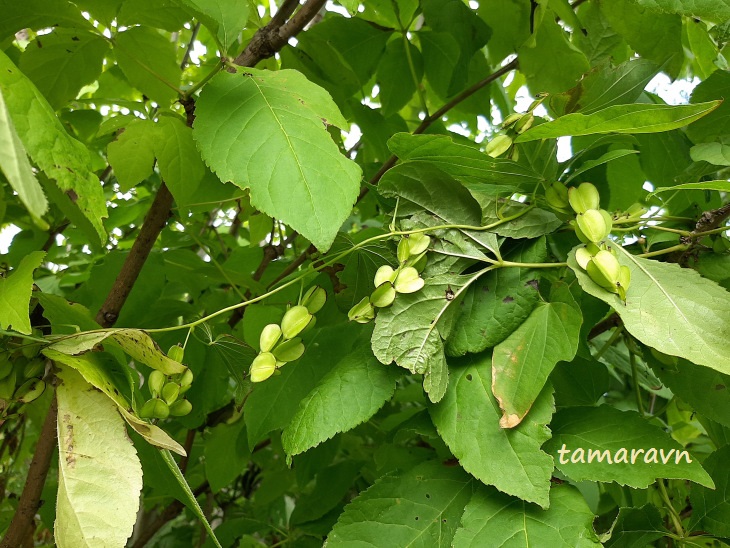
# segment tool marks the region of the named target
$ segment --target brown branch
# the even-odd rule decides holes
[[[46,416],[29,470],[24,488],[19,500],[18,507],[4,538],[0,544],[0,548],[15,548],[22,545],[27,536],[40,505],[40,499],[47,475],[56,446],[57,438],[57,401],[54,393],[49,411]]]
[[[164,182],[160,187],[139,233],[104,303],[98,312],[96,318],[97,323],[106,328],[113,326],[137,279],[141,270],[151,251],[157,238],[166,224],[173,202],[173,197]]]
[[[238,66],[253,67],[260,61],[271,57],[287,44],[288,40],[299,33],[317,14],[325,4],[325,0],[308,0],[292,18],[285,22],[283,21],[292,14],[298,5],[298,1],[286,0],[279,10],[268,24],[257,31],[245,49],[233,62]]]
[[[672,262],[676,262],[686,268],[691,258],[696,258],[701,247],[700,242],[703,236],[703,233],[720,227],[730,215],[730,203],[729,203],[717,209],[703,212],[696,224],[694,229],[690,235],[680,238],[680,243],[688,245],[687,249],[680,253],[671,255],[668,260]]]

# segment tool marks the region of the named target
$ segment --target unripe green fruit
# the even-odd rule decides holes
[[[586,270],[588,264],[592,259],[593,256],[591,254],[585,246],[582,246],[577,249],[575,254],[575,258],[579,265],[583,270]]]
[[[13,370],[13,365],[12,360],[11,362],[9,358],[6,354],[0,357],[0,380],[6,378]]]
[[[498,135],[490,141],[487,145],[485,150],[486,154],[491,157],[495,158],[501,155],[510,149],[513,143],[512,139],[508,136],[503,134],[502,135]]]
[[[545,192],[546,203],[552,208],[559,211],[567,211],[569,206],[568,195],[568,189],[560,182],[552,182],[547,188]]]
[[[171,416],[180,417],[188,415],[192,410],[192,405],[190,401],[184,399],[177,401],[169,407],[169,412]]]
[[[520,120],[516,122],[514,128],[517,133],[520,134],[528,130],[533,124],[535,119],[533,113],[528,113],[521,117]]]
[[[184,356],[184,350],[182,346],[178,345],[175,345],[170,347],[167,354],[170,359],[179,363],[182,363]]]
[[[23,403],[30,403],[42,395],[46,388],[46,382],[40,379],[30,379],[23,384],[16,392],[16,398]]]
[[[511,114],[503,121],[502,126],[503,128],[507,128],[514,124],[518,121],[523,117],[523,114],[519,113],[514,113],[512,114]]]
[[[176,383],[172,382],[167,382],[164,386],[161,392],[162,399],[169,405],[173,404],[177,399],[179,395],[180,390],[180,386]]]
[[[282,333],[281,327],[277,324],[269,324],[265,326],[260,335],[260,348],[261,352],[270,352],[271,350],[277,343],[281,337]]]
[[[148,377],[148,381],[149,389],[150,393],[153,398],[157,398],[160,394],[167,380],[165,375],[161,371],[157,370],[153,370]]]
[[[587,244],[592,243],[581,230],[576,220],[571,220],[569,223],[571,227],[575,230],[576,235],[581,242],[585,244]]]
[[[44,373],[46,364],[45,359],[41,358],[34,358],[26,364],[23,369],[23,376],[25,379],[29,379],[33,377],[38,377]]]
[[[300,338],[295,338],[290,340],[280,343],[272,352],[278,362],[291,362],[297,360],[303,355],[305,348]]]
[[[404,237],[399,241],[397,248],[397,258],[400,263],[404,263],[410,258],[411,254],[409,245],[408,240]]]
[[[600,197],[598,191],[595,186],[590,183],[582,183],[577,187],[570,188],[568,192],[568,197],[570,205],[576,213],[584,213],[589,210],[597,210],[600,205]]]
[[[327,297],[326,291],[321,286],[313,286],[305,295],[302,300],[302,305],[306,306],[310,314],[316,314],[325,305]]]
[[[364,297],[361,301],[352,307],[348,313],[348,319],[351,321],[355,321],[358,323],[367,323],[373,319],[375,314],[374,308],[370,301],[369,297]]]
[[[288,309],[282,320],[281,325],[282,333],[285,339],[292,339],[301,333],[313,319],[313,317],[305,306],[298,305]]]
[[[412,267],[406,267],[401,270],[396,279],[395,284],[395,291],[398,293],[405,293],[403,294],[413,293],[420,290],[424,285],[424,280],[419,275],[416,269]]]
[[[163,401],[157,398],[152,398],[145,403],[139,413],[140,417],[149,419],[152,418],[164,419],[168,417],[170,413],[169,406]]]
[[[419,274],[423,271],[427,263],[427,253],[425,252],[419,255],[413,256],[403,265],[406,266],[410,266],[416,269]]]
[[[416,234],[411,234],[407,240],[408,245],[411,256],[419,255],[427,250],[430,245],[431,241],[430,237],[422,233],[414,233]]]
[[[396,295],[396,291],[392,283],[386,282],[375,289],[370,298],[370,301],[373,306],[379,308],[389,307],[393,302]]]
[[[589,240],[593,242],[601,242],[610,232],[611,226],[607,224],[604,215],[599,211],[595,209],[590,209],[582,213],[577,215],[576,220],[577,224],[581,231],[585,236]]]
[[[264,352],[256,356],[250,368],[250,376],[252,382],[261,382],[269,378],[273,374],[276,369],[276,359],[272,353],[268,352]]]
[[[192,370],[186,369],[181,375],[179,381],[181,387],[186,389],[190,387],[193,381],[194,377]]]
[[[626,292],[628,291],[631,279],[631,272],[628,266],[622,265],[620,268],[619,279],[617,285],[620,298],[625,301],[626,299]]]
[[[395,279],[396,274],[393,268],[388,265],[382,265],[377,271],[374,278],[374,284],[376,288],[387,282],[393,283]]]
[[[587,272],[593,281],[602,287],[614,293],[618,293],[617,284],[619,280],[621,270],[621,266],[616,258],[609,251],[600,250],[587,266]]]
[[[3,378],[0,382],[0,399],[5,400],[9,400],[12,398],[16,387],[17,371],[14,367],[10,373]]]

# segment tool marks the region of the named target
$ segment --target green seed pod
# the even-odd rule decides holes
[[[150,419],[154,417],[154,413],[157,399],[152,398],[146,402],[142,407],[139,412],[139,417],[146,419]]]
[[[160,419],[167,419],[170,413],[168,404],[163,401],[158,399],[153,400],[155,403],[153,417]]]
[[[40,345],[36,342],[31,342],[21,346],[21,351],[23,356],[28,359],[33,359],[39,354],[40,350]]]
[[[585,244],[592,243],[581,230],[576,220],[570,220],[569,224],[575,231],[576,235],[581,242]]]
[[[33,377],[37,377],[41,376],[45,371],[46,362],[44,358],[39,357],[33,359],[26,364],[23,369],[23,376],[25,379],[29,379]]]
[[[169,349],[167,354],[170,359],[179,363],[182,363],[184,356],[184,350],[182,346],[178,345],[174,345]]]
[[[371,294],[370,301],[373,306],[379,308],[389,307],[393,302],[396,295],[396,291],[392,283],[386,282],[381,285]]]
[[[383,283],[388,282],[393,283],[395,279],[396,274],[393,268],[388,265],[382,265],[377,271],[374,278],[374,285],[376,288],[381,286]]]
[[[46,384],[44,380],[34,378],[27,381],[16,391],[16,398],[23,403],[30,403],[42,395],[46,388]]]
[[[576,220],[578,226],[584,235],[591,241],[595,243],[602,241],[609,234],[611,227],[607,226],[605,218],[600,211],[594,209],[590,209],[583,213],[577,215]]]
[[[0,356],[0,380],[4,379],[12,372],[14,367],[12,362],[9,358],[7,354],[3,354],[5,355]]]
[[[8,400],[12,399],[16,386],[17,375],[17,371],[14,367],[10,373],[3,378],[0,382],[0,400]]]
[[[409,258],[411,254],[409,246],[408,239],[404,237],[399,241],[397,248],[397,258],[400,263],[405,263]]]
[[[519,113],[513,113],[506,117],[502,124],[502,127],[506,129],[513,125],[523,117],[523,114]]]
[[[419,275],[416,269],[412,267],[406,267],[401,270],[396,279],[395,284],[395,291],[398,293],[405,293],[403,294],[418,292],[424,285],[424,280]]]
[[[577,187],[573,187],[568,190],[568,197],[570,205],[576,213],[584,213],[589,210],[595,210],[599,209],[600,203],[600,197],[598,191],[595,186],[590,183],[582,183]]]
[[[617,293],[617,289],[616,285],[611,283],[600,270],[592,260],[587,266],[586,271],[591,279],[598,285],[603,288],[613,293]]]
[[[419,274],[423,271],[427,263],[427,253],[425,252],[419,255],[411,257],[403,266],[410,266],[416,269]]]
[[[606,225],[606,234],[603,238],[607,237],[610,233],[612,229],[613,225],[613,219],[611,215],[605,210],[600,208],[599,212],[602,216]]]
[[[367,323],[373,319],[375,315],[375,310],[368,297],[364,297],[361,301],[352,307],[348,313],[348,319],[351,321],[355,321],[359,323]]]
[[[281,327],[277,324],[268,324],[263,329],[260,335],[260,350],[263,352],[270,352],[271,350],[277,343],[281,337],[282,333]]]
[[[622,265],[620,268],[619,279],[618,284],[626,290],[629,288],[631,280],[631,271],[628,266]]]
[[[488,143],[486,147],[485,152],[488,156],[495,158],[503,154],[509,150],[513,143],[512,139],[506,135],[502,134],[496,136]]]
[[[520,134],[528,130],[533,124],[535,119],[533,114],[529,113],[521,117],[519,121],[516,122],[514,128],[517,133]]]
[[[278,362],[291,362],[297,360],[303,355],[305,348],[300,338],[295,338],[290,340],[280,343],[272,352]]]
[[[177,401],[169,407],[169,412],[171,416],[180,417],[188,415],[192,410],[192,405],[190,401],[184,399]]]
[[[617,284],[620,278],[621,266],[616,258],[609,251],[600,250],[587,266],[587,271],[592,280],[602,287],[612,292],[617,293]]]
[[[157,398],[160,394],[164,385],[165,385],[167,378],[161,371],[157,370],[153,370],[148,377],[148,384],[150,393],[153,398]]]
[[[256,356],[250,367],[250,376],[252,382],[261,382],[269,378],[274,372],[276,368],[276,359],[272,353],[268,352],[264,352]]]
[[[181,375],[179,381],[181,388],[189,388],[193,382],[194,376],[192,371],[188,367]]]
[[[583,270],[586,270],[588,264],[592,258],[591,254],[585,246],[582,246],[577,249],[575,254],[575,258],[579,265]]]
[[[422,233],[416,233],[411,235],[407,240],[410,253],[410,257],[411,256],[419,255],[425,252],[429,248],[431,241],[430,237]]]
[[[285,339],[292,339],[301,333],[307,326],[311,322],[313,317],[305,306],[298,305],[288,309],[282,320],[281,325],[282,333]]]
[[[169,405],[173,404],[177,399],[179,395],[180,390],[180,386],[176,383],[172,382],[167,382],[164,386],[161,392],[162,399]]]
[[[327,297],[326,291],[321,286],[315,286],[307,292],[302,300],[302,305],[306,306],[310,314],[315,314],[325,305]]]
[[[568,211],[569,204],[568,197],[568,189],[560,182],[557,181],[552,183],[547,188],[545,192],[546,203],[552,208],[559,211],[564,212]]]

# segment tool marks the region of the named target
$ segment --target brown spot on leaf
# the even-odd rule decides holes
[[[528,281],[524,284],[527,286],[529,286],[536,290],[538,290],[538,280],[534,279]]]
[[[726,386],[722,384],[718,384],[715,386],[715,390],[722,390],[726,389]]]
[[[503,299],[503,303],[510,303],[514,301],[514,298],[510,296],[507,296]]]

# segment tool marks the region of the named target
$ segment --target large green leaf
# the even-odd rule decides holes
[[[10,60],[4,53],[0,52],[0,88],[18,134],[32,160],[51,178],[55,179],[60,189],[65,192],[72,191],[76,194],[76,203],[95,228],[101,241],[106,241],[106,233],[101,220],[107,216],[106,202],[99,179],[92,172],[90,151],[67,133],[56,116],[52,108],[38,90],[30,81]]]
[[[644,548],[669,533],[669,531],[664,524],[659,510],[650,503],[638,508],[620,508],[618,515],[610,531],[611,535],[605,546],[619,548]]]
[[[157,141],[157,134],[156,127],[150,120],[140,119],[134,119],[127,125],[114,141],[110,142],[107,148],[107,159],[112,168],[122,191],[126,192],[150,176],[154,170],[155,154],[154,148]]]
[[[20,200],[34,218],[39,218],[48,210],[48,203],[42,189],[35,176],[22,143],[16,131],[0,89],[0,170],[5,176]]]
[[[84,546],[123,546],[130,535],[136,522],[142,487],[142,468],[136,452],[126,432],[125,424],[111,401],[87,382],[75,371],[64,368],[57,374],[62,382],[57,388],[58,410],[59,484],[54,532],[55,541],[59,548],[74,548]]]
[[[560,410],[556,413],[550,425],[554,436],[545,444],[544,449],[554,456],[556,467],[573,481],[587,481],[615,482],[637,488],[645,488],[659,478],[687,479],[710,488],[714,486],[713,481],[696,459],[660,427],[650,423],[634,411],[621,411],[607,405],[597,407],[573,407]]]
[[[54,109],[59,109],[75,98],[82,87],[95,81],[101,75],[103,59],[110,48],[107,40],[99,34],[70,29],[56,29],[51,34],[39,36],[29,45],[20,58],[19,67],[45,97]]]
[[[478,353],[501,342],[519,326],[530,314],[539,299],[538,286],[539,277],[534,270],[519,268],[501,268],[489,272],[483,276],[466,291],[463,299],[459,306],[455,324],[447,341],[446,351],[449,355],[462,356],[467,353]],[[504,258],[509,261],[539,263],[544,261],[547,257],[544,239],[540,238],[519,245]]]
[[[588,293],[602,300],[613,307],[619,315],[627,331],[642,342],[667,354],[678,356],[730,375],[730,347],[727,343],[730,338],[730,293],[715,283],[702,277],[694,270],[682,268],[678,265],[633,256],[619,246],[615,246],[619,251],[619,262],[631,269],[631,282],[625,303],[616,295],[595,284],[575,260],[575,249],[569,254],[568,265],[575,273],[582,288]]]
[[[400,35],[396,35],[388,44],[377,70],[377,79],[380,90],[379,99],[382,105],[382,115],[389,116],[396,113],[410,101],[416,91],[416,87],[423,76],[423,60],[419,50]],[[408,48],[416,79],[407,77],[410,73],[410,67],[406,50],[406,43]]]
[[[587,115],[579,113],[568,114],[554,120],[534,127],[517,137],[516,142],[523,142],[565,136],[575,136],[611,133],[632,134],[662,132],[682,127],[710,113],[720,105],[720,101],[711,101],[706,103],[683,105],[648,104],[614,105]]]
[[[458,467],[448,467],[439,462],[426,462],[400,475],[383,477],[349,504],[328,536],[326,545],[331,548],[369,546],[388,546],[434,548],[449,548],[461,516],[474,488],[474,481]]]
[[[287,454],[291,456],[304,452],[331,438],[337,433],[348,431],[373,416],[393,394],[395,390],[395,381],[401,373],[396,367],[380,365],[369,353],[367,346],[363,346],[338,362],[318,383],[314,388],[299,404],[299,409],[285,429],[282,436],[282,444]]]
[[[59,26],[86,29],[92,30],[92,25],[82,17],[78,9],[65,0],[29,0],[25,2],[17,2],[13,0],[0,0],[0,12],[4,15],[0,20],[0,40],[3,40],[26,28],[30,28],[34,30]]]
[[[715,490],[704,487],[692,488],[690,501],[693,509],[692,520],[693,527],[701,529],[719,537],[730,537],[730,471],[727,465],[730,454],[730,445],[725,445],[707,458],[703,463],[715,483]]]
[[[722,105],[709,115],[700,120],[695,122],[688,127],[687,132],[691,139],[696,143],[710,142],[730,133],[730,102],[724,100],[730,92],[730,70],[717,70],[708,78],[694,88],[690,100],[691,104],[698,104],[712,100],[723,99]]]
[[[592,525],[594,516],[580,492],[568,485],[560,485],[550,489],[550,504],[548,510],[543,510],[521,500],[482,487],[476,492],[467,506],[454,539],[453,548],[479,548],[487,546],[507,546],[511,548],[539,546],[570,548],[582,548],[600,546]]]
[[[423,382],[424,388],[432,402],[438,402],[445,394],[448,382],[448,370],[444,350],[444,341],[451,332],[459,294],[480,276],[481,272],[472,276],[448,274],[426,279],[424,288],[416,293],[398,295],[394,303],[390,307],[379,310],[372,338],[372,351],[381,363],[388,365],[395,361],[399,366],[424,376]]]
[[[503,428],[513,428],[521,422],[539,396],[552,370],[559,361],[571,361],[577,351],[582,320],[580,309],[572,297],[565,284],[555,287],[551,293],[550,302],[539,302],[528,318],[512,333],[494,348],[492,359],[492,390],[503,412],[500,424]]]
[[[181,69],[177,62],[174,44],[155,29],[147,27],[136,26],[119,33],[115,36],[115,50],[117,58],[117,63],[131,84],[147,96],[161,105],[166,107],[177,98],[180,81]],[[154,55],[149,54],[154,51]]]
[[[361,174],[360,168],[341,154],[325,128],[330,124],[347,129],[347,124],[328,94],[295,71],[287,70],[272,72],[247,69],[245,73],[220,73],[205,87],[197,103],[194,135],[204,159],[224,182],[231,181],[243,188],[250,188],[252,204],[268,215],[281,219],[310,240],[321,250],[329,249],[341,225],[349,215],[358,193]]]
[[[24,257],[16,269],[7,277],[0,277],[0,329],[13,329],[21,333],[30,334],[32,330],[29,315],[29,306],[33,285],[33,271],[39,267],[46,253],[42,251],[36,251]]]
[[[541,450],[540,446],[551,436],[547,427],[553,411],[552,388],[546,388],[533,406],[532,411],[520,425],[512,429],[504,429],[499,426],[500,409],[491,391],[491,356],[486,353],[451,362],[451,378],[446,395],[440,403],[431,407],[430,413],[439,433],[464,468],[483,483],[494,486],[501,491],[547,508],[549,502],[550,480],[553,469],[553,458]]]
[[[237,40],[248,19],[249,11],[249,5],[235,0],[182,0],[185,5],[192,9],[197,18],[207,26],[216,36],[218,40],[223,46],[225,51]]]
[[[654,195],[660,193],[669,191],[692,190],[712,190],[724,192],[730,192],[730,182],[726,180],[719,180],[715,181],[706,181],[695,183],[686,183],[677,185],[670,187],[660,187],[649,194]]]
[[[645,7],[653,11],[657,11],[704,19],[718,23],[724,22],[730,18],[730,2],[727,0],[630,0],[640,6]]]
[[[188,204],[204,178],[206,169],[194,142],[192,132],[178,117],[161,117],[157,125],[157,137],[155,145],[155,150],[160,174],[171,191],[179,207]]]

